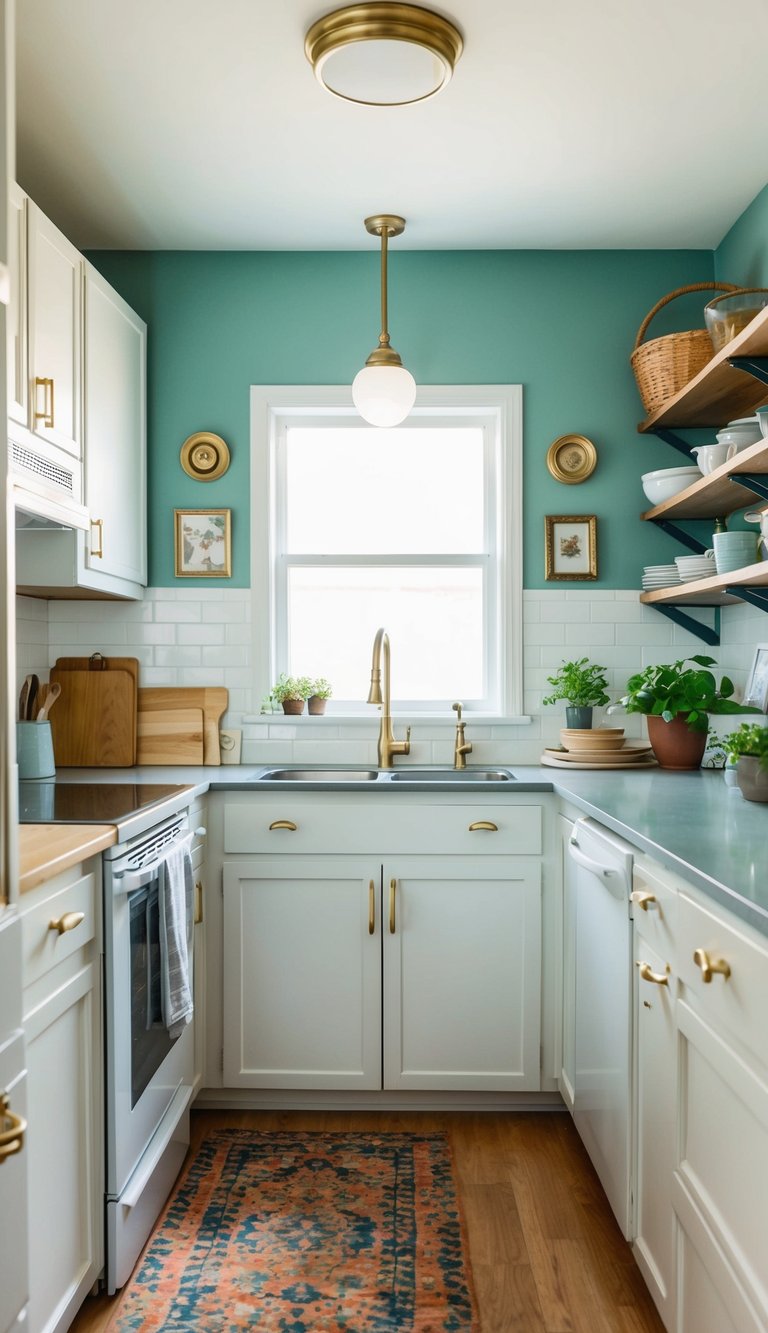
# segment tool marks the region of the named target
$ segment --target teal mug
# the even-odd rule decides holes
[[[55,777],[55,764],[50,721],[19,721],[17,725],[17,758],[20,780],[37,780]]]

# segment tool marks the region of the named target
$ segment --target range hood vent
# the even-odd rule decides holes
[[[9,465],[12,471],[18,474],[33,476],[47,485],[66,492],[71,498],[75,495],[75,480],[73,472],[41,456],[12,440],[8,440]]]

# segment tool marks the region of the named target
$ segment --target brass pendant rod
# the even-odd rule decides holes
[[[387,265],[389,229],[382,226],[381,235],[381,330],[379,340],[380,347],[389,347],[387,292]]]

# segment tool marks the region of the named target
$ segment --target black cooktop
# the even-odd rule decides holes
[[[55,781],[37,780],[19,782],[19,822],[27,823],[117,824],[159,802],[165,801],[187,789],[183,785],[119,783],[63,783]]]

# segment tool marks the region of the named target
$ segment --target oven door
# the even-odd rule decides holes
[[[172,1039],[162,1021],[158,899],[159,873],[156,869],[143,875],[125,874],[124,881],[114,875],[114,864],[105,876],[105,955],[107,1142],[106,1180],[108,1197],[119,1198],[181,1088],[191,1093],[193,1077],[193,1024],[188,1024]]]

